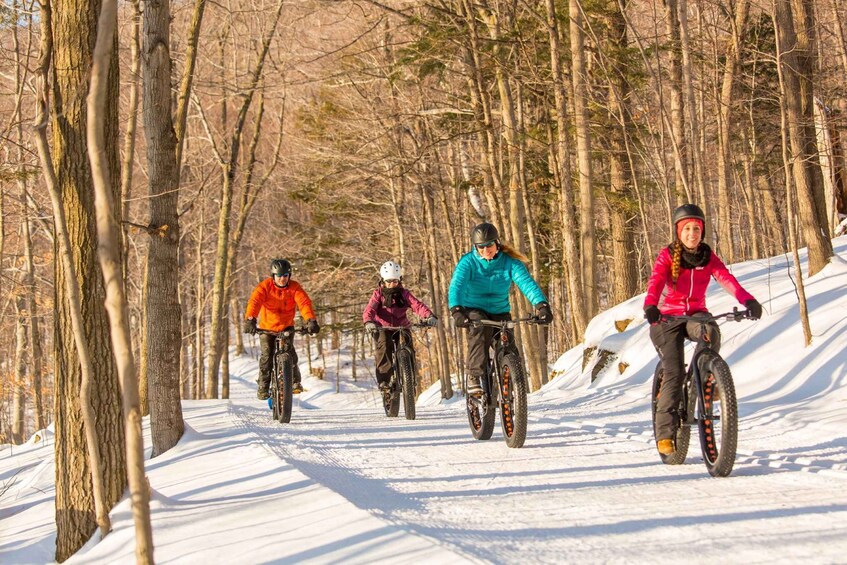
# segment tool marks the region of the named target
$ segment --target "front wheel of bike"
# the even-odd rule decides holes
[[[490,395],[471,395],[469,393],[466,397],[466,409],[471,430],[474,438],[478,440],[486,440],[490,439],[493,433],[495,418],[495,409],[494,405],[488,402]],[[467,390],[467,385],[465,382],[465,390]]]
[[[686,379],[683,389],[678,409],[678,426],[673,438],[675,450],[669,454],[659,454],[662,462],[669,465],[679,465],[685,462],[690,441],[690,417],[693,413],[695,395],[691,389],[690,382]],[[656,437],[656,417],[658,402],[660,395],[662,382],[664,374],[661,362],[655,368],[652,391],[652,420],[654,432],[654,440]]]
[[[274,396],[274,417],[281,423],[289,423],[291,418],[292,410],[293,378],[293,364],[290,356],[286,353],[280,353],[277,360],[277,367],[278,371],[275,379],[277,382],[277,390]]]
[[[397,351],[398,359],[398,365],[400,372],[400,378],[403,397],[404,411],[407,420],[414,420],[416,416],[415,408],[416,379],[413,360],[410,350],[402,348]]]
[[[703,354],[700,364],[700,375],[702,386],[704,413],[699,415],[698,420],[703,457],[710,475],[717,477],[727,477],[733,469],[736,454],[738,426],[737,419],[737,399],[730,370],[726,362],[716,354]]]
[[[507,446],[511,448],[521,448],[525,442],[527,429],[527,391],[525,373],[520,360],[517,355],[511,353],[504,355],[500,369],[499,381],[500,391],[500,416],[502,429]]]

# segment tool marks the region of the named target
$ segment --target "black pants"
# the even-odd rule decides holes
[[[270,375],[272,365],[271,361],[273,356],[276,352],[276,336],[265,334],[259,334],[261,349],[259,364],[260,373],[258,382],[259,386],[265,390],[269,388],[271,373]],[[289,353],[291,356],[293,368],[293,382],[297,383],[301,382],[301,376],[298,364],[298,357],[296,351],[293,346],[293,335],[284,338],[291,346]]]
[[[396,340],[403,339],[398,334],[405,330],[388,330],[377,332],[375,347],[375,369],[377,382],[381,384],[390,382],[391,376],[393,371],[392,358],[396,349]],[[407,344],[414,354],[414,348],[410,339]]]
[[[467,369],[468,375],[481,377],[485,374],[488,363],[488,352],[497,328],[486,326],[469,326],[467,334],[468,345],[467,358]],[[492,314],[479,309],[470,309],[466,314],[471,321],[486,319],[497,321],[511,320],[511,313]],[[511,335],[511,330],[507,330]]]
[[[684,343],[686,338],[698,342],[696,349],[701,349],[705,346],[700,339],[701,324],[691,321],[681,321],[677,320],[655,324],[650,329],[650,336],[661,360],[664,373],[656,412],[656,439],[672,439],[678,424],[678,406],[681,398],[682,384],[685,375],[684,360]],[[706,327],[708,340],[712,345],[712,349],[718,353],[720,346],[720,331],[716,322],[709,322]],[[695,317],[708,316],[708,313],[697,313]]]

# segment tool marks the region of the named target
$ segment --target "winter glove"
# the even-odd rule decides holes
[[[256,334],[258,329],[257,326],[257,320],[254,318],[249,318],[244,320],[243,325],[243,333],[252,334]]]
[[[649,324],[651,325],[655,324],[659,322],[661,318],[661,312],[656,306],[652,305],[651,306],[647,306],[644,310],[645,317]]]
[[[751,318],[757,320],[761,318],[763,311],[761,304],[755,299],[751,299],[746,301],[744,305],[750,313]]]
[[[437,317],[433,315],[423,320],[423,323],[431,327],[435,327],[438,325],[438,321]]]
[[[315,318],[308,320],[307,327],[307,331],[309,335],[314,335],[318,334],[320,330],[320,326]]]
[[[461,306],[456,306],[451,309],[451,311],[455,326],[459,328],[469,327],[470,322],[464,310]]]
[[[541,302],[536,305],[536,313],[540,324],[546,325],[550,324],[553,320],[553,314],[549,304],[545,302]]]
[[[370,321],[369,321],[364,324],[364,329],[368,332],[372,334],[376,333],[377,331],[377,326],[374,322]]]

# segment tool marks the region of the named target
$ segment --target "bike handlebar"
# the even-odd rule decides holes
[[[401,330],[424,329],[434,327],[427,324],[415,323],[408,326],[381,326],[377,325],[373,331],[394,331]]]
[[[738,311],[740,310],[736,307],[730,312],[726,312],[721,314],[705,316],[684,316],[686,315],[670,316],[662,315],[660,321],[666,321],[679,320],[699,322],[704,324],[724,318],[725,318],[729,321],[734,321],[739,322],[745,319],[753,319],[749,309]]]
[[[303,335],[308,334],[308,328],[304,326],[297,326],[284,329],[280,331],[276,331],[259,328],[258,327],[255,333],[258,334],[271,335],[275,336],[284,335],[299,334]]]
[[[540,324],[541,322],[538,316],[533,315],[528,317],[510,320],[504,320],[498,321],[486,319],[472,320],[470,321],[469,326],[477,327],[482,326],[488,326],[511,329],[521,323]]]

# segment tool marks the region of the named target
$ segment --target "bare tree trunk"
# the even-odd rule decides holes
[[[588,81],[584,42],[585,24],[581,0],[569,0],[570,24],[570,49],[572,66],[571,75],[573,85],[574,123],[576,135],[579,173],[580,199],[580,247],[581,267],[586,305],[586,315],[589,320],[597,313],[598,304],[597,285],[597,267],[596,263],[597,247],[595,231],[595,218],[590,128],[588,109],[589,102],[587,85]]]
[[[133,167],[139,102],[140,56],[140,36],[142,12],[141,11],[140,0],[131,0],[132,14],[132,29],[130,46],[131,52],[129,106],[126,121],[126,129],[124,140],[123,162],[121,168],[121,191],[122,219],[129,218],[130,199],[134,166]],[[123,243],[124,278],[127,272],[128,248],[128,228],[125,223],[122,231]],[[141,349],[145,349],[142,344]]]
[[[718,206],[717,217],[719,221],[711,223],[717,227],[718,243],[717,250],[729,264],[736,261],[735,248],[732,236],[733,231],[731,219],[733,215],[730,206],[730,195],[732,160],[731,152],[730,131],[733,120],[732,114],[734,99],[736,72],[739,63],[741,38],[745,32],[749,9],[748,0],[739,0],[735,5],[734,20],[731,20],[732,41],[726,48],[719,103],[718,122],[718,152],[717,156],[718,174]]]
[[[272,24],[263,40],[262,48],[248,86],[230,138],[229,156],[227,160],[222,160],[224,177],[217,235],[218,239],[215,266],[215,274],[212,292],[212,302],[207,385],[206,398],[218,398],[218,375],[220,359],[222,352],[222,335],[221,324],[224,318],[223,312],[226,301],[225,284],[227,280],[228,253],[230,234],[230,216],[234,183],[239,160],[242,131],[257,88],[261,79],[267,54],[274,36],[284,3],[280,0]]]
[[[700,149],[699,142],[701,130],[697,113],[697,108],[693,85],[692,61],[688,27],[688,9],[687,0],[678,0],[678,10],[681,54],[682,58],[682,73],[684,89],[684,106],[688,122],[687,134],[689,139],[687,145],[690,149],[692,159],[694,183],[695,200],[702,203],[706,201],[703,155]]]
[[[149,503],[149,487],[144,474],[144,453],[141,417],[138,398],[138,384],[130,336],[128,310],[123,287],[119,223],[116,214],[119,210],[115,205],[115,188],[111,178],[110,163],[117,160],[109,153],[110,145],[113,154],[117,139],[117,127],[107,128],[107,94],[113,94],[117,84],[117,72],[109,72],[116,60],[114,51],[117,7],[117,0],[103,0],[98,20],[96,42],[92,58],[90,88],[87,101],[87,131],[88,153],[93,180],[98,244],[97,248],[106,292],[105,303],[111,325],[111,340],[121,386],[127,443],[127,467],[136,535],[136,563],[153,563],[153,545]]]
[[[13,444],[19,445],[24,442],[26,433],[25,424],[25,417],[26,395],[25,391],[26,377],[26,351],[27,347],[26,314],[26,309],[23,296],[20,294],[14,298],[16,314],[15,349],[12,412],[11,411],[12,420],[11,439]]]
[[[558,170],[559,194],[559,210],[561,221],[564,269],[566,274],[570,310],[577,341],[581,341],[583,333],[588,323],[585,307],[585,298],[582,291],[583,287],[580,279],[578,245],[574,235],[578,226],[574,214],[574,201],[570,185],[571,174],[570,165],[570,143],[568,137],[567,108],[564,76],[560,65],[561,55],[557,18],[554,0],[546,0],[548,33],[551,53],[551,66],[556,109],[557,139],[555,157]]]
[[[631,90],[627,76],[628,69],[625,61],[613,55],[610,57],[608,105],[612,130],[609,136],[610,213],[614,280],[612,291],[612,303],[620,303],[637,294],[638,282],[634,234],[631,225],[635,219],[632,191],[632,173],[629,167],[626,141],[631,135],[631,113],[627,105]],[[612,54],[624,53],[627,45],[627,27],[618,3],[614,1],[609,3],[606,11],[608,35],[605,39],[611,47]]]
[[[795,25],[798,15],[792,13],[791,0],[774,0],[774,24],[777,32],[782,91],[784,98],[791,153],[790,158],[797,198],[799,217],[802,225],[804,238],[808,246],[809,264],[809,276],[816,274],[826,265],[833,254],[831,240],[826,236],[827,230],[825,212],[819,209],[823,203],[820,184],[820,168],[815,147],[813,120],[808,119],[807,112],[811,113],[812,98],[811,87],[808,80],[811,76],[808,59],[811,55],[809,48],[810,30],[806,27],[806,40],[800,41],[795,31]]]
[[[177,282],[179,273],[178,254],[180,231],[178,211],[179,167],[177,160],[177,142],[171,113],[170,0],[145,3],[143,41],[143,85],[144,97],[143,116],[147,150],[150,221],[145,280],[147,299],[143,302],[146,340],[148,352],[147,374],[150,397],[152,456],[156,457],[176,444],[184,432],[179,380],[181,333],[181,314]]]
[[[55,284],[56,331],[55,336],[56,519],[57,528],[56,561],[64,561],[85,544],[98,523],[103,533],[108,530],[108,511],[122,496],[126,485],[125,430],[121,423],[120,392],[109,344],[108,322],[103,304],[105,294],[102,279],[95,275],[97,235],[91,213],[94,207],[90,188],[92,179],[87,157],[87,142],[82,133],[86,126],[87,116],[84,101],[88,86],[95,36],[94,22],[98,19],[100,5],[98,1],[58,0],[54,5],[41,2],[42,56],[40,63],[41,83],[36,129],[40,155],[47,185],[51,192],[57,230],[67,222],[68,239],[56,238],[64,264],[56,263]],[[111,132],[118,132],[117,98],[117,60],[114,56],[110,75],[111,96],[99,107],[104,114],[104,126]],[[55,153],[51,160],[46,138],[47,110],[46,85],[51,53],[55,53],[52,122]],[[113,144],[106,147],[112,167],[118,168],[117,147]],[[98,475],[102,475],[102,495],[98,496],[96,483]],[[76,314],[73,304],[80,304]],[[88,458],[79,456],[87,450]]]
[[[665,21],[669,44],[668,53],[669,60],[668,69],[671,106],[671,135],[675,150],[675,175],[676,179],[675,188],[678,202],[682,199],[688,202],[694,202],[694,196],[690,188],[688,164],[688,148],[686,143],[682,86],[681,40],[680,35],[677,0],[663,0],[665,11]]]

